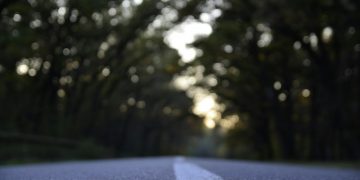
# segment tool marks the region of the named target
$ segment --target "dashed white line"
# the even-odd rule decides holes
[[[185,161],[185,159],[181,157],[177,157],[174,163],[174,168],[176,179],[177,180],[223,180],[221,177],[206,170],[196,165]]]

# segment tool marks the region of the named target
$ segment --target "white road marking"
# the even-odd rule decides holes
[[[176,179],[177,180],[223,180],[221,177],[206,170],[196,165],[185,161],[184,158],[180,157],[177,157],[174,163],[174,168]]]

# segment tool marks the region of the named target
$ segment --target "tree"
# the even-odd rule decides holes
[[[231,107],[235,107],[247,125],[247,129],[242,126],[234,130],[230,140],[231,144],[236,146],[251,146],[257,153],[257,157],[262,159],[272,158],[295,159],[346,159],[359,158],[353,150],[358,149],[357,140],[359,134],[353,127],[358,127],[357,119],[358,115],[358,75],[352,71],[358,68],[356,64],[358,51],[354,49],[356,45],[358,22],[358,3],[354,1],[294,1],[290,2],[280,1],[227,1],[228,5],[223,10],[223,14],[214,24],[214,32],[209,38],[195,43],[205,54],[198,60],[206,67],[208,74],[215,74],[220,82],[213,90]],[[247,136],[246,145],[239,140],[244,135],[244,131]],[[350,100],[348,96],[357,97]]]
[[[173,74],[180,70],[177,64],[178,54],[164,44],[162,34],[171,27],[165,23],[162,27],[155,27],[151,24],[160,16],[164,16],[162,8],[175,8],[175,1],[159,2],[151,0],[137,1],[95,1],[45,1],[1,1],[0,8],[2,15],[0,33],[1,58],[0,67],[0,97],[1,105],[0,112],[2,139],[2,144],[11,145],[8,149],[21,145],[34,151],[48,153],[48,158],[52,158],[52,149],[44,147],[38,151],[36,142],[49,143],[49,139],[64,139],[76,145],[70,147],[73,152],[78,147],[85,151],[90,151],[98,146],[107,149],[108,151],[95,152],[95,156],[149,155],[185,152],[188,138],[193,135],[200,124],[195,122],[197,118],[191,114],[189,108],[191,101],[184,93],[177,90],[170,85]],[[4,158],[23,157],[37,158],[41,156],[17,150],[11,156]],[[170,107],[172,113],[168,114],[163,113],[163,107]],[[67,156],[68,150],[63,150],[58,157]],[[54,143],[62,148],[64,143]],[[16,135],[8,137],[8,133]]]

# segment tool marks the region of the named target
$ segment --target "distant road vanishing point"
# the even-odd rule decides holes
[[[25,165],[0,167],[0,179],[3,180],[58,180],[88,180],[92,179],[115,180],[138,180],[232,180],[277,180],[281,179],[288,180],[360,180],[360,171],[354,170],[330,168],[314,167],[303,166],[283,164],[222,160],[198,158],[171,157],[163,157],[159,158],[140,158],[93,161],[84,161],[56,163]]]

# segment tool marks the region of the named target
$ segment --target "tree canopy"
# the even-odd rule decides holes
[[[252,1],[248,0],[190,0],[186,1],[168,0],[109,0],[105,1],[87,0],[0,0],[0,161],[25,160],[114,157],[177,154],[204,155],[251,159],[348,160],[360,159],[359,87],[360,19],[359,2],[355,0],[295,0],[291,1],[277,0]]]

